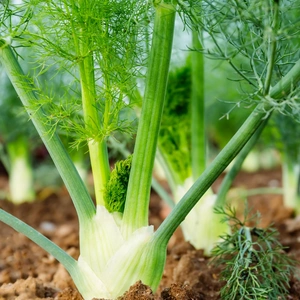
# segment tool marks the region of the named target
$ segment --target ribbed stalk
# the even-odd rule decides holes
[[[175,17],[175,6],[171,4],[162,3],[155,6],[155,14],[154,27],[151,50],[150,52],[148,72],[146,80],[146,85],[141,114],[132,164],[124,213],[123,218],[124,223],[123,231],[128,237],[135,229],[148,225],[148,214],[152,173],[157,143],[159,128],[161,121],[168,77],[173,37]]]

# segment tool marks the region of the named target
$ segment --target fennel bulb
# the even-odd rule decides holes
[[[114,299],[121,295],[133,284],[139,280],[149,284],[148,272],[144,272],[146,265],[150,265],[147,254],[150,250],[149,243],[154,233],[153,226],[147,226],[140,228],[135,231],[126,239],[121,232],[122,218],[120,213],[109,213],[104,206],[98,205],[96,214],[91,220],[82,226],[81,235],[80,255],[78,261],[78,271],[71,275],[78,289],[83,296],[85,300],[102,297],[110,299]]]
[[[213,193],[210,188],[202,197],[186,217],[181,226],[185,239],[191,243],[196,249],[203,249],[205,254],[209,255],[211,251],[215,246],[217,242],[221,240],[220,236],[226,233],[229,233],[229,227],[227,223],[221,223],[221,216],[215,213],[214,211],[217,195]],[[190,178],[186,179],[183,185],[177,186],[177,191],[175,194],[175,202],[177,203],[183,196],[193,184],[193,180],[190,176]]]

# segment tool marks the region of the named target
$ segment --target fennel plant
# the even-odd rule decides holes
[[[178,5],[190,13],[182,17],[189,27],[192,36],[191,59],[185,66],[170,73],[169,86],[160,135],[158,158],[165,171],[167,179],[170,185],[175,203],[177,203],[205,168],[206,162],[206,153],[205,98],[205,81],[209,81],[209,73],[205,72],[204,63],[210,59],[219,60],[220,64],[228,62],[234,72],[232,80],[238,82],[242,98],[234,104],[233,99],[228,99],[232,104],[227,113],[220,117],[230,118],[239,107],[253,107],[254,103],[263,102],[269,93],[271,88],[284,73],[289,60],[297,57],[292,55],[293,51],[298,52],[297,31],[292,28],[284,13],[291,17],[297,23],[293,9],[285,7],[285,4],[262,1],[256,6],[253,1],[231,1],[227,3],[220,1],[201,1],[201,5],[196,1],[191,4],[180,0]],[[196,248],[204,248],[207,254],[222,232],[226,231],[224,224],[218,224],[218,216],[214,215],[213,208],[224,205],[226,198],[226,194],[233,180],[241,168],[246,158],[257,142],[273,111],[278,110],[284,114],[289,114],[291,118],[297,119],[298,103],[294,104],[288,100],[286,104],[272,105],[266,112],[265,120],[258,129],[239,155],[230,171],[223,182],[217,196],[210,191],[200,200],[182,224],[184,235]],[[225,130],[226,123],[222,122],[224,128],[216,126],[219,130],[219,135],[226,135]],[[206,230],[204,225],[210,222],[215,225]],[[294,93],[298,93],[297,85]],[[292,90],[289,98],[294,94]],[[225,95],[223,100],[227,100]]]
[[[257,88],[252,97],[256,105],[244,123],[211,164],[195,171],[195,181],[156,231],[148,222],[148,211],[153,167],[167,86],[176,11],[180,13],[192,27],[196,36],[201,37],[199,24],[212,35],[212,28],[207,28],[206,23],[197,21],[216,16],[209,11],[213,3],[200,2],[190,3],[183,1],[154,1],[151,5],[142,1],[87,1],[83,0],[43,1],[29,0],[19,4],[1,3],[0,61],[47,149],[68,190],[77,212],[79,221],[80,255],[77,261],[45,237],[24,223],[0,209],[0,220],[27,236],[51,254],[64,265],[84,299],[101,298],[115,299],[139,279],[155,290],[161,279],[165,262],[168,241],[176,229],[205,193],[263,123],[270,113],[286,100],[300,79],[300,61],[293,61],[281,71],[282,76],[273,78],[275,56],[272,50],[276,46],[275,39],[263,41],[270,47],[270,55],[266,55],[268,63],[257,78],[258,86],[241,71],[237,73]],[[52,68],[67,70],[79,87],[77,95],[54,107],[60,108],[59,114],[48,113],[55,96],[49,95],[40,87],[38,77],[32,77],[24,72],[18,50],[22,45],[32,49],[32,54],[41,67],[40,74]],[[117,165],[114,173],[110,171],[107,146],[108,141],[117,131],[133,133],[133,120],[120,117],[123,113],[132,107],[139,98],[137,85],[141,77],[145,79],[141,114],[139,118],[135,144],[131,163],[124,162]],[[58,134],[63,129],[68,129],[76,138],[76,145],[87,143],[94,181],[96,206],[93,202]],[[106,192],[109,185],[122,184],[122,195]],[[271,18],[277,18],[278,3],[274,2],[271,6]],[[276,25],[271,31],[274,36],[278,34]],[[264,79],[264,88],[260,89],[261,80]],[[250,64],[254,73],[257,65]],[[229,13],[226,22],[232,21]],[[107,194],[112,195],[113,199],[107,199]],[[151,45],[147,42],[151,37]],[[257,58],[257,64],[262,65]]]
[[[181,198],[188,190],[205,168],[206,164],[206,136],[204,90],[204,83],[203,78],[197,79],[197,73],[203,74],[203,59],[202,54],[194,51],[187,61],[185,65],[178,67],[170,72],[166,100],[159,137],[158,144],[157,160],[166,175],[166,178],[172,192],[173,202],[170,207],[179,202]],[[225,223],[221,223],[218,215],[214,214],[213,210],[216,197],[210,188],[197,204],[182,223],[181,226],[185,239],[191,243],[196,249],[204,249],[206,254],[209,254],[211,249],[218,240],[220,235],[228,231],[228,227]],[[192,67],[194,63],[198,70],[195,71]],[[212,226],[207,227],[208,222]],[[197,62],[200,56],[200,62]],[[197,89],[193,88],[195,85]]]

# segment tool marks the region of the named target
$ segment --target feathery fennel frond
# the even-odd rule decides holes
[[[132,154],[124,160],[118,161],[115,165],[115,167],[112,172],[109,180],[105,188],[104,194],[105,206],[109,212],[119,212],[123,213],[126,199],[127,189],[129,178],[131,168]]]
[[[278,240],[276,230],[270,227],[266,228],[258,228],[258,214],[250,216],[247,208],[244,213],[244,220],[240,220],[236,213],[236,210],[227,206],[226,208],[216,207],[216,213],[221,215],[225,221],[231,223],[232,233],[228,234],[222,236],[222,241],[212,250],[214,264],[221,265],[223,269],[221,274],[226,283],[221,290],[221,299],[277,299],[285,296],[288,291],[289,277],[295,269],[296,261],[289,257],[284,252],[284,248]],[[248,225],[251,220],[254,225]]]

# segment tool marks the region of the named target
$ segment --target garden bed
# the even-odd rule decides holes
[[[0,222],[0,300],[51,299],[77,300],[82,299],[64,268],[52,257],[25,237],[4,224]],[[209,264],[210,259],[204,256],[202,250],[196,250],[188,243],[183,241],[181,231],[177,230],[169,243],[167,260],[165,269],[161,283],[157,292],[153,295],[151,290],[139,283],[135,284],[123,299],[167,299],[171,300],[214,299],[219,299],[219,293],[222,283],[219,279],[221,271]],[[78,258],[78,222],[76,214],[67,192],[63,189],[56,193],[51,193],[42,201],[38,201],[32,204],[23,204],[17,207],[6,201],[0,201],[1,207],[37,229],[73,256]],[[300,219],[293,218],[291,211],[283,207],[281,195],[258,195],[249,197],[249,202],[254,208],[259,210],[262,216],[262,227],[273,222],[280,232],[280,242],[288,248],[287,253],[300,261]],[[276,170],[253,173],[240,173],[233,186],[247,189],[251,188],[277,186],[281,186],[281,170]],[[150,223],[157,227],[160,223],[166,211],[159,198],[153,192],[150,208],[151,212]],[[300,281],[297,280],[298,274],[294,274],[290,282],[290,292],[287,299],[300,299]],[[3,175],[0,179],[0,188],[5,190],[7,183],[7,178]],[[218,181],[214,187],[218,187]]]

